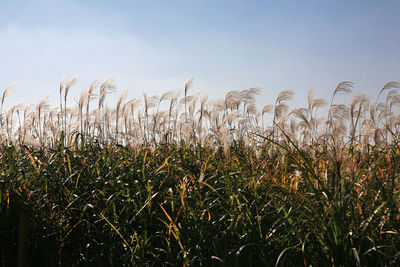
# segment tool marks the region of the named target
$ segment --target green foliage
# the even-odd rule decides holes
[[[381,266],[400,264],[399,164],[400,160],[399,146],[391,145],[383,149],[371,147],[369,151],[361,153],[357,148],[338,152],[319,146],[300,148],[290,141],[278,143],[267,138],[256,156],[255,148],[242,145],[232,146],[228,154],[208,148],[201,148],[201,157],[198,148],[162,144],[154,149],[142,148],[138,150],[114,145],[103,146],[95,142],[68,148],[62,143],[54,148],[43,148],[4,146],[0,148],[0,243],[0,263],[4,266],[14,265],[21,256],[25,264],[39,266],[72,265],[117,266],[127,265],[214,266],[234,265],[259,266],[313,265],[318,266]],[[335,162],[333,153],[343,153],[340,162]]]

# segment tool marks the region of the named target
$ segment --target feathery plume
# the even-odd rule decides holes
[[[391,111],[393,105],[400,105],[400,95],[395,95],[390,98],[390,102],[389,107]]]
[[[128,89],[125,89],[123,93],[121,94],[119,100],[118,98],[117,107],[117,114],[120,109],[123,102],[126,98],[128,94]]]
[[[108,78],[101,84],[100,88],[99,105],[99,109],[103,106],[105,98],[107,94],[115,91],[115,79],[113,78]]]
[[[278,104],[282,102],[283,101],[288,101],[292,99],[294,94],[293,91],[289,90],[284,90],[280,92],[276,100],[276,104],[277,102]]]
[[[11,112],[14,113],[16,112],[14,111],[20,110],[23,106],[23,101],[19,101],[19,102],[13,105],[10,109]]]
[[[161,96],[160,101],[168,100],[172,98],[174,94],[174,92],[172,91],[168,91],[166,92]]]
[[[344,82],[340,82],[336,87],[333,94],[333,97],[338,94],[348,94],[352,92],[352,90],[354,83],[349,81],[342,81]]]
[[[242,101],[242,94],[238,91],[231,91],[229,92],[228,92],[225,98],[225,102],[226,108],[231,109],[238,109],[241,101]]]
[[[15,86],[15,82],[14,82],[10,84],[9,84],[3,93],[2,97],[2,101],[1,104],[3,105],[7,96],[12,93],[13,90]]]
[[[293,115],[301,120],[306,125],[311,129],[311,127],[310,123],[307,118],[307,109],[303,108],[298,108],[300,109],[295,109],[290,112],[289,115]]]
[[[76,76],[73,77],[69,80],[68,81],[65,85],[65,89],[64,100],[66,100],[68,94],[71,87],[75,85],[77,82],[78,77]]]
[[[88,101],[92,100],[92,98],[96,96],[94,93],[94,91],[98,86],[99,81],[97,80],[93,80],[95,81],[92,81],[88,87]]]
[[[259,87],[254,87],[252,88],[251,88],[247,90],[246,91],[246,99],[254,99],[255,95],[257,95],[261,93],[261,88]]]
[[[60,83],[59,88],[60,96],[61,96],[65,87],[67,82],[65,77],[63,77]]]
[[[389,82],[385,84],[382,88],[379,93],[379,95],[383,92],[390,89],[400,89],[400,82]]]
[[[187,96],[183,98],[178,102],[181,104],[185,104],[193,100],[194,96],[192,95],[188,95],[190,96]]]
[[[193,78],[189,78],[185,84],[185,96],[186,96],[188,91],[191,87],[193,82]]]
[[[288,109],[288,105],[284,104],[280,104],[275,107],[275,114],[278,119],[280,117],[287,113]]]
[[[312,108],[314,97],[314,89],[312,88],[310,88],[308,92],[308,94],[307,96],[309,109],[310,111]]]
[[[264,106],[262,111],[262,115],[264,115],[266,113],[272,113],[274,109],[274,105],[272,104],[268,104]]]
[[[42,111],[50,107],[49,103],[48,102],[49,96],[45,96],[47,97],[42,98],[39,102],[37,106],[37,109],[40,115],[40,111]]]
[[[327,105],[327,100],[326,100],[322,98],[316,98],[318,99],[314,99],[311,107],[313,109],[317,108],[321,108]]]
[[[84,90],[83,90],[80,96],[80,98],[78,104],[80,109],[82,110],[83,107],[88,100],[89,90],[89,88],[88,88]]]

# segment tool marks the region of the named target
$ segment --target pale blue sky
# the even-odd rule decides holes
[[[115,77],[120,92],[129,87],[131,97],[139,96],[144,91],[150,94],[159,94],[171,89],[182,88],[187,78],[194,76],[194,90],[201,89],[213,97],[222,97],[230,90],[239,90],[259,86],[264,90],[258,99],[258,105],[273,103],[279,91],[286,89],[296,91],[292,106],[304,105],[308,88],[314,87],[318,97],[329,97],[338,82],[348,80],[355,82],[355,91],[361,91],[375,98],[383,83],[400,80],[400,1],[369,1],[365,0],[331,1],[270,1],[232,0],[140,1],[40,0],[22,1],[0,1],[0,91],[13,81],[17,84],[14,92],[10,97],[10,102],[23,101],[35,104],[42,96],[49,95],[54,102],[58,100],[58,84],[63,76],[79,75],[79,82],[71,91],[71,96],[78,96],[83,88],[96,78],[103,80],[109,77]]]

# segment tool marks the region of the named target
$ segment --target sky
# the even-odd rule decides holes
[[[194,77],[193,93],[199,89],[211,98],[224,97],[230,90],[242,90],[257,86],[263,89],[257,100],[258,106],[273,103],[281,90],[293,90],[296,94],[291,106],[305,106],[308,89],[314,88],[316,96],[329,99],[337,83],[350,80],[355,83],[354,91],[361,92],[375,98],[383,85],[387,82],[400,80],[400,1],[379,0],[316,1],[218,0],[123,1],[113,0],[16,0],[0,2],[0,93],[12,82],[17,82],[14,91],[7,101],[13,104],[19,101],[36,104],[43,97],[49,95],[54,104],[58,99],[58,85],[63,77],[79,76],[78,83],[71,90],[71,98],[78,98],[81,91],[93,80],[114,77],[118,88],[117,95],[127,88],[131,97],[138,97],[144,92],[159,95],[168,90],[183,88],[187,78]],[[346,96],[337,100],[347,102]]]

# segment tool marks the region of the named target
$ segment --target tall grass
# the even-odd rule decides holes
[[[179,100],[179,92],[168,92],[160,97],[144,95],[142,107],[139,98],[127,99],[125,94],[120,97],[115,109],[109,108],[104,98],[115,89],[114,81],[94,82],[83,92],[76,106],[68,106],[67,94],[76,81],[74,77],[60,84],[60,107],[50,107],[46,98],[39,102],[34,109],[26,107],[21,117],[22,105],[18,104],[5,112],[1,106],[0,189],[0,262],[1,266],[20,265],[56,266],[87,265],[111,266],[128,265],[161,265],[208,266],[212,265],[323,266],[394,266],[400,264],[400,218],[399,185],[400,163],[399,130],[400,116],[394,112],[399,102],[399,83],[387,83],[379,92],[378,100],[372,101],[365,96],[356,93],[348,104],[335,104],[336,94],[350,94],[353,83],[340,82],[334,90],[329,107],[326,100],[314,97],[313,90],[308,93],[308,107],[290,110],[287,102],[294,96],[290,90],[279,93],[274,104],[265,105],[260,114],[255,100],[260,88],[229,92],[225,99],[210,100],[201,94],[189,95],[192,81],[186,82],[184,96]],[[327,106],[327,117],[321,119],[320,110]],[[97,108],[90,110],[90,103],[98,97]],[[268,124],[264,114],[270,114],[273,120]],[[386,94],[385,102],[378,102]],[[3,93],[3,103],[8,93]]]
[[[381,146],[398,141],[400,118],[395,112],[400,104],[399,82],[390,82],[383,86],[374,102],[363,94],[355,94],[347,104],[335,104],[335,96],[339,94],[350,94],[353,86],[352,82],[341,82],[335,88],[328,107],[327,101],[321,98],[315,98],[312,89],[308,95],[308,107],[290,110],[287,101],[293,99],[293,91],[283,91],[278,95],[274,104],[265,105],[259,113],[255,100],[260,88],[229,92],[224,99],[209,100],[199,92],[189,96],[192,80],[186,83],[183,97],[179,100],[179,92],[167,92],[160,97],[144,94],[142,98],[127,99],[127,93],[122,94],[114,108],[109,107],[105,101],[108,94],[114,92],[116,88],[113,79],[108,79],[101,83],[94,81],[83,91],[75,106],[68,105],[68,95],[70,90],[77,82],[77,77],[60,82],[60,107],[50,107],[46,98],[42,99],[33,110],[27,104],[22,119],[20,112],[24,107],[22,103],[15,104],[7,111],[3,110],[4,102],[13,89],[14,84],[7,87],[2,95],[0,111],[0,119],[2,143],[18,145],[39,143],[43,146],[50,146],[62,137],[65,141],[65,145],[69,145],[78,133],[82,135],[80,142],[84,143],[94,137],[101,143],[119,144],[139,149],[143,144],[156,146],[161,143],[181,143],[214,147],[228,147],[231,143],[242,142],[247,145],[258,145],[265,141],[257,135],[271,136],[273,140],[280,141],[285,140],[283,131],[299,146],[325,143],[333,139],[345,144],[354,138],[364,150],[368,145]],[[91,109],[89,104],[98,98],[97,109]],[[264,116],[269,113],[273,118],[269,124]],[[328,114],[326,118],[318,114]],[[386,100],[382,97],[386,92]]]

